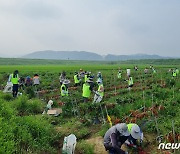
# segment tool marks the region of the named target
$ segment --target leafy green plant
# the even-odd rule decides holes
[[[25,89],[26,94],[27,94],[29,99],[34,98],[36,96],[34,90],[32,86],[28,87]]]
[[[37,114],[42,113],[44,105],[43,104],[40,100],[35,99],[29,100],[28,99],[26,96],[22,96],[18,97],[18,98],[13,105],[18,112],[18,114],[22,116],[24,115]]]

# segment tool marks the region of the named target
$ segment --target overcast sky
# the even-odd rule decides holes
[[[9,55],[13,56],[22,55],[36,51],[48,50],[65,51],[89,51],[101,54],[134,54],[138,53],[157,54],[164,56],[176,56],[180,57],[180,0],[0,0],[0,57],[4,55]]]

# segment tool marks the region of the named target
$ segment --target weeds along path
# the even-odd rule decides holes
[[[94,145],[94,153],[97,154],[108,154],[108,153],[105,149],[103,143],[103,137],[97,136],[99,137],[92,137],[86,140],[87,143],[90,144]]]

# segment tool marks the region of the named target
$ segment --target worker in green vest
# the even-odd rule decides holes
[[[121,147],[129,137],[130,135],[130,133],[129,133],[127,125],[124,123],[119,123],[115,125],[108,129],[104,136],[104,145],[106,152],[107,150],[109,154],[127,154],[129,153],[121,149]]]
[[[156,71],[154,67],[153,66],[152,70],[155,75]]]
[[[64,80],[62,84],[60,89],[61,93],[61,95],[62,97],[67,96],[68,96],[68,84],[71,82],[68,80]]]
[[[102,73],[100,72],[98,72],[97,75],[97,82],[99,79],[103,81]]]
[[[14,73],[13,73],[9,76],[9,80],[7,80],[13,84],[12,92],[13,96],[13,97],[17,97],[18,91],[19,77],[18,72],[19,74],[18,70],[15,70]]]
[[[87,102],[90,97],[91,93],[92,90],[93,92],[93,80],[94,79],[90,78],[83,84],[83,88],[82,91],[83,89],[82,95],[85,103],[86,102]]]
[[[128,146],[133,147],[137,147],[138,145],[138,139],[140,144],[141,145],[143,141],[143,133],[138,125],[134,123],[129,123],[131,124],[127,124],[128,130],[130,134],[130,135],[127,141],[125,142]]]
[[[81,80],[78,73],[76,72],[75,71],[74,80],[75,86],[79,86],[80,84]]]
[[[133,83],[133,79],[129,74],[128,81],[128,88],[130,91],[133,86],[134,82]]]
[[[177,75],[176,70],[173,70],[172,75],[174,77],[178,76]]]
[[[94,101],[92,102],[97,103],[98,103],[102,101],[104,94],[104,87],[101,79],[98,79],[97,82],[98,86],[98,90],[93,92],[95,92],[94,99]]]
[[[117,76],[118,79],[121,79],[122,75],[121,70],[119,70]]]

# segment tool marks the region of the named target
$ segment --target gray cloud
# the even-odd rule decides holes
[[[102,54],[112,53],[117,54],[129,54],[142,53],[157,54],[169,56],[175,55],[180,56],[180,47],[179,43],[180,29],[179,30],[180,24],[179,18],[180,10],[180,0],[132,0],[85,0],[10,0],[0,0],[0,49],[0,53],[12,55],[13,54],[25,54],[33,51],[50,49],[53,50],[82,50],[93,51]]]

